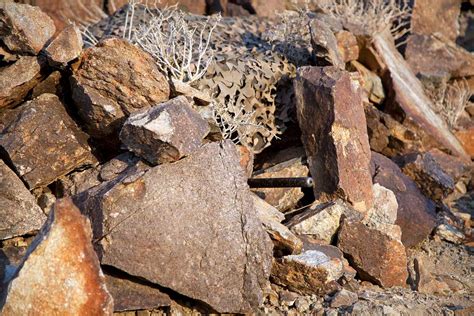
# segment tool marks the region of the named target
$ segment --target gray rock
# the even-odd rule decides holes
[[[22,182],[10,168],[0,159],[0,240],[6,239],[26,234],[40,229],[46,219],[46,217],[36,202],[34,198]]]
[[[165,164],[152,168],[147,172],[127,173],[75,197],[82,210],[91,217],[96,241],[96,248],[100,255],[102,264],[111,265],[129,274],[143,278],[184,295],[204,302],[219,312],[249,312],[263,301],[263,289],[267,287],[272,257],[272,244],[255,213],[252,200],[243,171],[239,164],[239,156],[235,147],[231,142],[209,143],[190,156],[172,164]]]
[[[129,117],[124,124],[120,133],[120,139],[127,148],[148,161],[153,164],[158,164],[168,162],[172,162],[190,154],[202,146],[204,137],[209,133],[210,129],[208,123],[198,113],[194,111],[185,97],[181,96],[153,107],[144,111],[136,112]]]
[[[346,307],[351,306],[358,301],[358,296],[356,293],[343,289],[342,290],[336,293],[333,297],[331,301],[330,306],[333,308]]]
[[[321,20],[317,19],[312,19],[309,24],[311,36],[311,42],[313,50],[313,55],[315,56],[316,62],[318,66],[334,66],[340,69],[345,69],[345,63],[339,51],[337,38],[336,37],[329,26]]]
[[[59,65],[65,65],[69,62],[77,58],[81,54],[83,45],[82,36],[81,32],[78,27],[73,24],[70,24],[64,28],[50,44],[45,48],[45,52],[49,59],[49,61],[52,66]]]

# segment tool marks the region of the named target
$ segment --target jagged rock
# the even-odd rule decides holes
[[[315,207],[311,207],[308,211],[308,215],[304,216],[303,220],[297,223],[296,220],[289,223],[291,230],[297,234],[306,235],[311,235],[314,239],[325,241],[329,245],[335,236],[340,225],[340,220],[342,215],[351,216],[356,212],[341,200],[337,200],[334,204],[318,212],[314,212]],[[316,214],[311,216],[311,212]]]
[[[254,205],[240,164],[236,147],[229,140],[221,143],[209,143],[188,157],[174,163],[160,165],[145,172],[125,173],[116,179],[98,186],[76,197],[81,209],[91,217],[96,240],[96,248],[100,255],[102,264],[113,266],[132,275],[140,277],[189,297],[202,301],[218,312],[247,312],[258,306],[262,300],[262,291],[267,285],[272,255],[272,244],[254,210]]]
[[[128,115],[132,113],[152,106],[164,101],[168,100],[170,91],[169,85],[165,77],[158,69],[155,62],[150,55],[124,40],[113,38],[104,40],[94,47],[84,50],[71,78],[72,90],[72,97],[79,111],[87,126],[89,133],[100,138],[117,133]]]
[[[22,56],[16,61],[10,65],[0,68],[0,109],[5,108],[12,108],[22,103],[30,90],[36,86],[43,78],[43,74],[41,72],[42,68],[45,63],[41,57],[29,56]]]
[[[433,294],[449,294],[450,292],[449,287],[446,283],[439,280],[435,276],[431,274],[428,267],[430,265],[423,257],[419,257],[414,259],[414,268],[416,275],[415,284],[415,288],[418,292],[422,293]]]
[[[404,286],[408,277],[407,266],[407,258],[405,248],[401,242],[392,238],[383,232],[369,227],[360,222],[343,220],[338,236],[338,248],[342,250],[347,257],[352,266],[356,269],[361,279],[373,282],[383,287]]]
[[[303,294],[316,294],[321,295],[332,291],[337,288],[336,282],[343,274],[343,270],[344,266],[342,261],[335,258],[331,258],[323,252],[315,250],[308,250],[299,255],[291,255],[275,260],[272,269],[272,281],[276,283],[287,287],[291,290]]]
[[[455,227],[451,225],[447,224],[441,224],[436,228],[435,233],[436,236],[442,239],[450,242],[456,244],[461,244],[464,239],[465,239],[465,235]]]
[[[342,289],[334,295],[331,300],[330,304],[331,308],[335,308],[352,306],[352,305],[358,301],[358,296],[356,293],[349,291],[345,289]]]
[[[334,34],[329,26],[324,21],[317,19],[312,19],[309,24],[311,35],[311,43],[313,50],[314,57],[318,66],[327,66],[331,65],[339,69],[344,69],[345,65],[343,58],[339,50],[338,42]]]
[[[441,146],[447,149],[457,156],[467,158],[467,154],[457,139],[450,131],[440,116],[434,112],[432,101],[426,96],[421,83],[416,77],[403,57],[396,49],[392,35],[389,32],[385,31],[377,34],[373,37],[373,45],[377,53],[387,68],[387,73],[385,77],[386,83],[386,87],[392,88],[387,94],[387,99],[385,103],[385,111],[391,114],[404,125],[414,127],[428,135]]]
[[[26,182],[30,189],[48,185],[60,177],[79,167],[95,163],[94,158],[87,143],[87,135],[82,132],[68,115],[63,105],[55,95],[49,94],[43,94],[37,98],[22,105],[16,116],[0,135],[0,147],[4,151],[14,167],[17,174]]]
[[[423,155],[430,157],[435,161],[446,174],[453,178],[453,182],[458,182],[461,178],[470,176],[468,175],[472,170],[472,163],[467,162],[457,157],[449,155],[437,149],[432,149]]]
[[[372,206],[373,194],[369,167],[370,161],[370,150],[361,93],[351,81],[349,73],[332,67],[300,67],[295,82],[295,91],[297,103],[297,114],[300,127],[302,131],[302,141],[305,147],[310,168],[310,174],[325,181],[315,181],[314,191],[316,198],[322,201],[329,200],[340,197],[350,202],[360,212],[365,212]]]
[[[45,215],[37,204],[34,198],[21,181],[9,167],[0,159],[0,240],[6,239],[27,234],[39,229],[43,224],[46,219]]]
[[[356,61],[359,56],[359,48],[358,44],[357,39],[352,33],[345,30],[343,30],[336,33],[337,44],[340,56],[344,62]]]
[[[398,206],[397,219],[395,224],[400,226],[402,233],[402,241],[405,247],[411,247],[417,245],[429,235],[435,226],[436,222],[435,204],[421,193],[417,186],[408,176],[404,175],[398,166],[389,159],[372,151],[372,159],[371,166],[374,183],[377,183],[393,192],[397,199]]]
[[[52,66],[59,65],[65,65],[69,62],[77,58],[81,54],[83,45],[82,36],[81,32],[78,27],[72,24],[63,29],[53,41],[45,48],[45,52],[49,59],[49,61]]]
[[[297,205],[298,202],[304,195],[301,188],[260,188],[252,190],[270,204],[277,208],[279,211],[284,212],[293,208]],[[303,164],[301,158],[296,158],[280,163],[255,173],[253,178],[275,178],[298,177],[307,177],[309,172],[308,167]]]
[[[364,90],[367,94],[369,100],[374,103],[378,104],[382,103],[385,98],[385,94],[381,78],[357,61],[353,60],[350,64],[360,75],[361,79],[361,85]]]
[[[25,54],[31,54],[35,55],[39,53],[55,33],[56,29],[53,20],[39,8],[25,4],[11,3],[4,2],[0,4],[0,37],[9,50],[16,53]]]
[[[29,248],[25,257],[16,271],[9,285],[4,307],[1,311],[2,315],[51,315],[55,314],[66,315],[113,315],[113,301],[105,286],[105,280],[101,270],[97,256],[91,244],[92,233],[89,222],[72,203],[70,199],[64,199],[57,202],[41,231]]]
[[[275,208],[260,198],[256,195],[253,195],[254,204],[258,218],[259,218],[273,242],[277,251],[286,255],[291,254],[299,254],[303,246],[302,241],[289,230],[286,226],[280,223],[285,219],[283,214]]]
[[[417,34],[430,35],[438,33],[450,40],[454,42],[459,34],[459,24],[458,19],[461,7],[461,0],[439,0],[435,1],[425,0],[415,0],[412,11],[411,20],[411,33]]]
[[[170,306],[172,302],[169,296],[151,284],[144,285],[143,282],[138,283],[119,276],[113,275],[105,274],[105,279],[107,288],[113,299],[114,305],[114,312],[141,310],[152,310],[161,307]]]
[[[134,113],[127,119],[120,133],[120,139],[127,148],[148,161],[153,164],[157,164],[176,161],[185,156],[188,156],[202,146],[204,137],[210,132],[209,124],[197,112],[193,110],[185,97],[181,96],[148,109]]]
[[[442,78],[446,77],[458,78],[474,76],[474,54],[469,52],[454,44],[434,36],[426,35],[415,35],[409,36],[405,54],[407,62],[412,70],[416,74],[421,74],[426,77]]]

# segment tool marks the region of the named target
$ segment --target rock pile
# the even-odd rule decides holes
[[[473,234],[471,218],[474,202],[472,135],[474,130],[472,97],[474,54],[455,44],[463,32],[456,21],[472,8],[472,2],[440,1],[435,5],[423,0],[414,0],[409,16],[411,27],[404,50],[388,29],[373,33],[345,17],[349,9],[330,11],[325,7],[308,7],[306,12],[289,12],[280,20],[228,17],[210,38],[233,43],[216,49],[219,53],[200,83],[177,82],[155,56],[126,37],[109,36],[86,48],[83,41],[89,37],[73,24],[66,25],[50,8],[66,8],[54,0],[43,0],[35,6],[7,1],[0,4],[0,314],[5,315],[108,315],[138,311],[161,314],[235,313],[336,314],[404,313],[412,307],[445,313],[449,306],[469,314],[468,301],[474,298],[469,265],[472,258]],[[178,1],[181,7],[198,14],[222,12],[226,15],[270,15],[269,8],[286,9],[285,1]],[[128,7],[118,10],[124,1],[90,1],[90,5],[103,20],[90,29],[97,31],[105,25],[124,31]],[[257,130],[260,123],[273,126],[275,134],[262,144],[241,141],[245,124]],[[266,117],[265,122],[244,121],[237,112],[239,104],[256,104],[257,118]],[[258,57],[259,76],[269,85],[244,74]],[[297,63],[288,45],[306,49]],[[228,102],[227,113],[216,116],[216,103]],[[285,43],[266,33],[279,32],[286,26]],[[293,183],[310,176],[314,184],[311,188]],[[189,15],[185,21],[199,23],[205,18]],[[441,295],[449,295],[456,304],[444,304]],[[84,3],[77,0],[67,8],[84,8]],[[231,27],[249,23],[249,32]],[[241,122],[237,128],[230,127],[231,120]],[[377,297],[385,297],[389,303],[380,304]],[[78,9],[79,21],[87,15]],[[226,49],[235,51],[225,60]],[[242,63],[233,54],[246,56]],[[406,298],[405,308],[397,299]]]

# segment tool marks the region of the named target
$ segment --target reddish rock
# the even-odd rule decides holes
[[[22,182],[8,166],[0,159],[0,240],[6,239],[27,234],[40,229],[46,219],[45,215],[37,204],[34,198]]]
[[[75,169],[96,162],[87,143],[87,135],[82,132],[68,115],[64,106],[54,94],[43,94],[37,98],[24,104],[15,112],[16,116],[5,128],[0,136],[0,146],[14,166],[16,173],[26,182],[30,189],[48,185],[59,177],[68,173]]]
[[[252,176],[254,165],[254,153],[251,151],[245,146],[241,145],[237,145],[237,147],[240,157],[240,164],[244,171],[247,177],[249,178]]]
[[[465,150],[467,152],[471,159],[474,159],[474,127],[464,130],[457,131],[455,134],[458,139],[461,143]]]
[[[386,82],[386,86],[392,89],[388,94],[387,100],[385,106],[385,110],[393,115],[401,122],[410,126],[416,126],[430,136],[442,146],[450,151],[457,156],[468,157],[462,146],[440,117],[434,112],[432,102],[425,94],[421,83],[416,77],[402,56],[395,47],[393,38],[389,32],[383,32],[374,36],[373,44],[376,51],[387,67]]]
[[[35,55],[39,53],[48,42],[54,34],[56,29],[53,20],[39,8],[25,4],[2,2],[0,5],[0,37],[8,49],[13,52],[23,54],[30,54]]]
[[[24,98],[28,95],[29,91],[35,87],[44,77],[41,71],[45,63],[42,58],[31,56],[22,56],[12,64],[5,67],[0,67],[0,109],[5,108],[12,108],[24,102]]]
[[[411,20],[411,32],[415,34],[430,35],[437,33],[454,42],[459,34],[459,24],[458,19],[461,7],[461,0],[439,0],[435,1],[427,0],[415,0],[412,11]]]
[[[207,304],[218,312],[241,313],[250,311],[261,303],[263,298],[263,289],[267,287],[272,257],[272,244],[255,212],[254,205],[242,170],[239,164],[239,156],[235,147],[230,141],[220,143],[211,143],[204,146],[192,155],[174,163],[160,165],[145,172],[128,172],[109,182],[104,183],[76,197],[81,209],[91,217],[96,240],[96,248],[100,255],[102,264],[113,266],[127,273],[147,280]]]
[[[188,156],[202,146],[204,138],[210,131],[209,124],[191,106],[185,97],[181,96],[145,110],[134,113],[127,119],[120,133],[120,138],[122,142],[129,150],[142,157],[152,164],[157,164],[176,161],[185,156]]]
[[[314,191],[317,199],[325,201],[340,197],[348,201],[360,212],[366,212],[373,204],[372,181],[369,168],[370,160],[370,150],[367,133],[366,123],[360,90],[352,83],[349,73],[332,67],[301,67],[295,81],[295,91],[297,103],[297,112],[299,124],[302,132],[302,141],[305,147],[310,168],[310,174],[325,181],[315,181]]]
[[[122,124],[131,113],[153,106],[164,101],[168,100],[170,91],[168,82],[164,75],[160,72],[151,56],[124,40],[114,38],[105,40],[96,46],[83,51],[78,64],[71,79],[72,85],[72,96],[81,116],[84,120],[90,133],[95,136],[101,138],[118,132]]]
[[[361,279],[373,282],[383,287],[405,286],[408,275],[407,268],[407,258],[405,248],[401,242],[392,238],[381,231],[370,228],[360,222],[351,222],[344,220],[338,235],[338,248],[344,252],[352,266],[357,270]]]
[[[64,65],[73,60],[77,58],[81,54],[83,45],[82,36],[81,32],[78,27],[72,24],[64,28],[52,42],[45,48],[45,52],[49,59],[50,65]]]
[[[98,260],[91,243],[92,234],[89,222],[72,203],[70,199],[65,199],[57,202],[47,221],[28,250],[26,255],[14,275],[9,285],[5,302],[1,313],[6,316],[13,315],[113,315],[113,301],[106,288],[105,281]]]
[[[412,247],[418,244],[426,238],[432,231],[436,224],[435,204],[421,193],[414,181],[404,174],[396,164],[382,155],[372,152],[372,159],[371,166],[374,183],[378,183],[384,187],[392,191],[396,195],[398,206],[397,219],[395,224],[400,226],[402,233],[402,241],[405,247]]]
[[[344,62],[356,61],[359,56],[359,48],[356,36],[350,32],[343,30],[336,33],[337,46],[340,54]]]

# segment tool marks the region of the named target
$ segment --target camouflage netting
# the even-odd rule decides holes
[[[292,50],[291,63],[283,54],[282,46],[270,41],[268,32],[273,26],[272,21],[254,17],[233,17],[220,20],[212,35],[212,43],[216,51],[214,63],[208,68],[207,74],[192,85],[202,91],[206,92],[214,98],[217,103],[225,104],[231,116],[241,113],[251,113],[250,123],[237,129],[238,140],[256,153],[261,152],[280,133],[285,130],[285,124],[292,120],[293,99],[291,83],[290,79],[294,77],[296,70],[295,65],[309,64],[310,53],[306,47]],[[115,14],[90,27],[89,31],[98,39],[108,36],[122,36],[125,23],[126,6]],[[142,8],[137,8],[135,18],[136,24],[147,22],[148,16]],[[192,28],[193,23],[202,23],[207,18],[189,14],[186,18]]]

